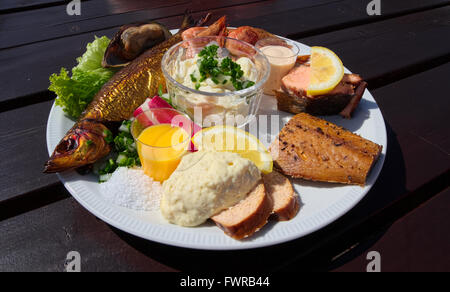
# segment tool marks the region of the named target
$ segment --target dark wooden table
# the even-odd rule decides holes
[[[449,188],[450,118],[450,1],[436,0],[381,0],[381,16],[369,16],[365,9],[371,0],[281,0],[277,1],[245,0],[216,1],[202,0],[99,0],[81,1],[81,16],[67,16],[66,11],[67,0],[1,0],[0,8],[0,271],[64,271],[67,252],[74,250],[81,254],[82,271],[234,271],[238,270],[263,272],[317,270],[366,271],[368,251],[378,251],[381,256],[381,270],[386,271],[450,271],[450,192]],[[347,214],[329,226],[306,237],[276,246],[248,251],[212,252],[177,248],[139,239],[109,226],[92,215],[71,198],[56,176],[42,174],[43,162],[48,158],[45,141],[47,118],[55,95],[48,91],[48,76],[63,67],[71,68],[95,35],[111,37],[120,25],[141,20],[154,19],[176,29],[187,7],[199,16],[210,10],[216,17],[227,14],[231,26],[252,25],[312,45],[326,46],[337,52],[347,67],[363,76],[383,113],[388,129],[388,151],[384,168],[376,184],[363,201]]]

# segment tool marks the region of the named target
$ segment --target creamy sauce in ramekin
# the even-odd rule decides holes
[[[267,58],[271,66],[271,70],[270,75],[264,87],[264,93],[270,95],[274,95],[274,90],[280,89],[281,83],[281,79],[294,67],[296,60],[296,56],[292,50],[284,46],[271,45],[265,46],[260,49]]]

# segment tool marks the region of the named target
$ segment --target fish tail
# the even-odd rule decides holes
[[[207,13],[207,14],[196,21],[192,16],[190,11],[188,10],[186,10],[184,14],[184,16],[183,21],[181,25],[180,30],[181,31],[185,30],[191,27],[198,26],[202,26],[206,23],[208,22],[211,17],[211,13]]]
[[[210,19],[212,15],[211,13],[207,13],[207,14],[199,19],[195,25],[195,26],[199,27],[197,26],[204,26]]]
[[[193,26],[195,26],[195,21],[191,14],[191,12],[187,9],[184,14],[184,17],[182,23],[180,27],[180,31],[185,30]]]

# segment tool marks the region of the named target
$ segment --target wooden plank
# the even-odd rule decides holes
[[[39,9],[53,6],[67,4],[67,1],[59,0],[3,0],[0,4],[0,14],[4,14],[35,9]]]
[[[372,17],[367,15],[366,10],[367,3],[363,1],[340,0],[300,1],[287,0],[272,2],[254,0],[212,1],[188,1],[182,0],[160,1],[146,1],[138,0],[122,2],[98,1],[83,3],[81,16],[67,16],[65,6],[53,7],[44,10],[27,12],[13,15],[6,15],[3,19],[3,28],[0,34],[0,49],[12,47],[61,37],[114,27],[126,23],[151,19],[161,19],[169,16],[180,15],[188,8],[193,11],[204,11],[210,9],[225,8],[217,13],[228,14],[238,20],[238,24],[270,27],[274,33],[278,33],[292,37],[298,37],[307,34],[329,31],[331,27],[336,28],[351,25],[361,22],[368,22],[387,18],[413,12],[442,6],[450,3],[450,1],[438,0],[433,0],[425,2],[417,0],[405,0],[383,3],[383,12],[381,17]],[[226,7],[247,4],[251,4],[229,11]],[[321,21],[317,21],[318,16],[322,16]]]
[[[354,72],[360,74],[369,81],[370,88],[376,88],[394,81],[426,70],[446,62],[450,61],[450,42],[442,42],[442,36],[450,34],[450,6],[431,10],[426,12],[413,14],[367,25],[363,25],[310,37],[298,40],[309,45],[319,45],[328,47],[335,51],[342,59],[346,67],[350,68]]]
[[[373,244],[364,248],[363,250],[355,250],[345,256],[340,262],[341,266],[334,271],[343,272],[364,272],[368,263],[366,256],[368,251],[378,251],[381,256],[381,271],[386,272],[442,272],[450,270],[450,259],[448,251],[448,247],[450,243],[450,214],[447,207],[450,206],[450,189],[448,188],[432,199],[392,225],[386,233]]]
[[[43,42],[0,51],[0,75],[5,76],[4,82],[0,86],[0,90],[4,93],[0,97],[0,108],[10,109],[27,103],[51,99],[52,97],[46,90],[48,83],[48,77],[51,73],[59,71],[60,67],[70,67],[74,65],[76,59],[84,50],[86,43],[93,39],[93,33],[85,33],[70,37]],[[448,26],[445,25],[445,19],[448,15],[448,9],[443,8],[417,14],[412,17],[400,18],[367,25],[367,30],[374,26],[375,34],[386,35],[393,46],[399,40],[399,46],[408,48],[409,54],[417,53],[412,59],[422,64],[448,54],[447,43],[440,46],[435,46],[430,50],[423,50],[417,43],[440,43],[439,33],[447,33]],[[229,14],[230,25],[240,25],[248,22],[251,24],[259,20],[264,23],[263,27],[271,31],[276,31],[280,28],[277,24],[287,18],[282,12],[288,9],[283,6],[278,7],[275,2],[265,5],[259,3],[213,10],[215,15]],[[343,49],[337,50],[341,55],[348,66],[364,76],[373,71],[370,66],[374,63],[371,58],[367,58],[365,50],[361,50],[357,56],[364,55],[364,58],[358,58],[358,62],[369,64],[365,68],[368,73],[363,72],[359,63],[353,68],[354,63],[349,59],[348,64],[345,54],[353,55],[361,43],[356,45],[349,41]],[[307,31],[312,24],[305,24],[301,15],[296,18],[289,18],[292,22],[286,29],[296,28],[296,32]],[[410,31],[417,30],[412,38],[409,34],[395,38],[395,25],[404,28],[401,24],[403,20],[410,24]],[[323,18],[319,23],[324,27],[336,25],[346,18],[333,18],[336,6],[328,13],[330,17]],[[175,16],[160,20],[171,27],[176,26],[181,20],[181,16]],[[320,15],[328,6],[315,6],[313,10],[307,10],[308,14]],[[94,35],[113,35],[116,29],[112,28],[106,30],[96,31]],[[311,43],[328,43],[328,37],[317,41],[308,38],[303,41]],[[376,54],[380,58],[389,58],[392,53],[386,54]],[[379,72],[373,77],[377,77],[389,71]],[[270,15],[271,22],[262,21]],[[419,29],[421,25],[426,26],[428,30]],[[261,9],[249,9],[257,6],[261,5]],[[369,47],[372,51],[380,45]],[[408,62],[409,58],[403,58],[403,62]],[[376,64],[379,64],[385,60],[377,60]],[[417,17],[421,18],[419,22],[414,22]],[[352,17],[347,20],[352,24]],[[310,18],[311,22],[318,21]],[[196,17],[202,14],[197,12]],[[381,31],[376,30],[381,26]],[[360,41],[364,40],[362,35]],[[439,15],[434,17],[434,13]],[[388,59],[384,62],[392,61]]]
[[[267,0],[242,0],[220,1],[194,0],[195,1],[179,0],[160,0],[146,1],[142,0],[126,1],[119,1],[97,0],[84,3],[81,6],[81,15],[70,16],[66,12],[66,5],[51,7],[44,9],[28,11],[4,16],[2,20],[3,21],[2,30],[0,33],[0,49],[9,48],[32,43],[64,37],[116,27],[124,24],[142,21],[155,20],[175,16],[182,16],[187,9],[193,12],[199,12],[214,9],[246,4],[256,2],[263,2]],[[179,22],[174,25],[178,26]]]
[[[0,114],[0,156],[0,161],[2,161],[2,168],[0,178],[0,203],[15,198],[19,197],[32,191],[58,183],[59,181],[55,174],[45,175],[42,173],[44,161],[48,156],[47,152],[45,135],[46,131],[46,125],[50,109],[53,102],[44,102]]]
[[[174,271],[174,269],[145,256],[137,250],[132,248],[107,226],[86,211],[72,199],[67,199],[62,201],[9,220],[0,222],[0,229],[2,233],[0,240],[0,271],[65,271],[65,263],[67,255],[70,251],[78,251],[81,255],[81,265],[82,271]]]
[[[445,109],[450,109],[450,101],[443,92],[450,90],[450,85],[445,81],[448,77],[450,73],[450,62],[428,71],[410,77],[383,87],[373,91],[373,93],[383,113],[384,118],[389,123],[392,130],[398,137],[405,138],[405,144],[400,145],[405,156],[409,156],[417,150],[413,144],[408,145],[407,143],[417,138],[424,144],[432,146],[435,150],[448,157],[441,164],[449,166],[450,145],[449,141],[450,125],[447,121],[448,119],[448,113]],[[419,161],[411,160],[411,164],[405,164],[407,169],[421,169]],[[418,186],[413,178],[409,189],[414,189]],[[429,175],[424,172],[423,175]]]
[[[70,198],[4,221],[0,222],[0,230],[3,234],[0,238],[0,271],[63,271],[66,256],[69,251],[78,251],[81,256],[81,271],[173,271],[196,272],[208,271],[223,272],[237,271],[258,272],[268,272],[307,246],[296,241],[286,244],[261,249],[238,251],[204,251],[187,249],[168,246],[137,238],[110,227],[98,220]],[[308,241],[309,246],[315,246],[312,242]]]
[[[237,25],[250,25],[265,28],[274,33],[282,35],[292,39],[297,39],[303,37],[320,34],[348,27],[380,21],[413,13],[443,7],[450,4],[450,1],[434,1],[408,0],[386,1],[382,3],[382,10],[380,16],[369,16],[366,10],[367,6],[370,1],[363,1],[343,0],[325,4],[317,3],[314,6],[302,8],[290,7],[292,8],[282,11],[276,11],[262,15],[258,14],[254,11],[250,10],[238,10],[233,13],[237,20]]]
[[[124,233],[101,222],[79,205],[74,199],[70,198],[4,221],[0,222],[0,230],[3,234],[0,238],[0,271],[63,271],[66,256],[69,251],[78,251],[81,256],[81,271],[183,271],[188,272],[215,271],[219,272],[244,271],[250,272],[269,271],[287,259],[300,247],[292,243],[262,249],[238,251],[203,251],[172,247],[141,239]]]

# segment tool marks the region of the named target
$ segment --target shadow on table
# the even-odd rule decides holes
[[[331,271],[336,270],[343,267],[345,272],[350,270],[344,268],[346,264],[353,261],[353,260],[362,256],[363,254],[365,259],[368,253],[372,251],[378,251],[371,248],[386,234],[392,225],[390,224],[376,233],[376,230],[372,231],[375,233],[364,239],[361,239],[355,247],[349,250],[337,258],[332,261],[327,264],[329,265],[324,264],[327,270]],[[366,272],[370,260],[363,261],[359,267],[358,264],[354,264],[352,268],[358,269],[354,272]]]
[[[344,128],[352,132],[357,132],[361,128],[365,121],[369,119],[371,115],[371,111],[378,108],[378,105],[374,102],[364,99],[362,99],[358,107],[353,114],[352,119],[344,119],[339,115],[325,116],[321,116],[321,118]]]
[[[384,167],[377,181],[372,189],[362,201],[346,215],[321,230],[300,239],[270,247],[249,250],[233,251],[205,251],[173,247],[141,239],[111,227],[116,234],[130,245],[147,256],[165,265],[177,270],[189,272],[202,271],[234,272],[239,271],[258,271],[262,272],[283,271],[322,271],[332,269],[366,252],[368,247],[372,246],[384,233],[389,222],[383,222],[383,216],[376,216],[376,222],[372,222],[372,216],[386,207],[406,193],[405,182],[405,166],[400,146],[391,128],[387,124],[388,136],[388,149]],[[351,252],[335,260],[336,256],[356,244],[356,243],[366,242]],[[361,271],[365,271],[365,267],[361,267]]]

